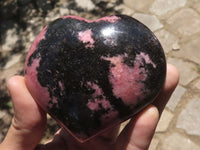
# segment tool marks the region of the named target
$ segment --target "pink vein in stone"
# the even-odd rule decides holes
[[[62,92],[63,90],[64,92],[64,86],[62,82],[63,81],[58,81],[58,84]]]
[[[99,19],[93,21],[93,20],[86,19],[81,17],[68,15],[69,16],[65,16],[61,18],[63,19],[70,18],[79,20],[84,21],[90,23],[95,22],[104,21],[108,22],[113,23],[117,22],[120,18],[121,17],[113,16],[109,16],[103,17]]]
[[[109,101],[107,100],[106,99],[102,90],[98,85],[94,83],[88,82],[88,84],[87,82],[88,86],[95,90],[94,94],[92,95],[94,99],[88,101],[87,105],[90,110],[97,111],[100,109],[99,104],[101,104],[104,109],[108,109],[113,107],[111,106]],[[98,96],[102,96],[102,98],[101,99],[97,98]]]
[[[89,109],[93,111],[93,112],[98,111],[103,108],[101,108],[102,107],[106,110],[108,111],[107,114],[102,115],[101,118],[102,125],[105,125],[112,122],[114,119],[115,121],[118,115],[118,112],[115,110],[113,108],[109,101],[108,101],[104,95],[103,91],[102,90],[98,85],[94,83],[88,82],[88,86],[96,91],[94,93],[92,96],[93,96],[93,99],[88,100],[88,101],[87,105]],[[102,98],[97,98],[98,96],[102,96]],[[101,105],[101,107],[100,106],[98,105]]]
[[[154,68],[155,66],[155,65],[148,56],[148,55],[142,52],[142,53],[136,55],[136,57],[134,63],[134,67],[131,67],[123,63],[124,62],[124,58],[127,57],[127,54],[121,55],[119,55],[115,57],[102,57],[102,59],[110,61],[112,65],[110,67],[110,71],[109,80],[113,87],[113,91],[114,95],[118,98],[121,98],[125,104],[129,105],[136,104],[138,100],[145,98],[144,91],[148,93],[148,89],[145,89],[145,87],[143,81],[145,81],[147,77],[147,72],[144,67],[140,67],[146,65],[143,63],[152,64]]]
[[[146,64],[150,64],[154,67],[152,68],[156,68],[156,64],[150,59],[148,54],[146,54],[143,52],[141,52],[140,55],[137,56],[144,59]]]
[[[115,110],[110,110],[109,113],[105,114],[101,117],[101,121],[103,125],[106,125],[112,123],[117,123],[119,120],[118,116],[118,112]]]
[[[89,47],[92,48],[94,47],[93,43],[94,45],[94,39],[92,37],[92,32],[90,28],[89,30],[83,31],[78,33],[78,36],[79,40],[83,42],[83,43],[87,43],[86,46],[87,49]]]

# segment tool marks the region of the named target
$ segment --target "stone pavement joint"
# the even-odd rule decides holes
[[[180,82],[178,82],[182,85],[186,85],[185,86],[189,84],[192,81],[199,76],[196,70],[194,69],[196,68],[195,64],[191,63],[192,62],[187,62],[181,59],[175,58],[168,58],[167,62],[172,64],[179,70],[180,74]]]
[[[156,132],[163,132],[167,131],[168,128],[170,123],[171,123],[171,122],[173,118],[174,114],[173,114],[169,111],[165,109],[162,114],[162,116],[161,116],[159,121],[158,124],[157,129],[156,127]]]
[[[177,9],[184,6],[186,4],[187,0],[174,0],[176,1],[172,0],[155,0],[150,9],[150,11],[154,13],[159,16],[165,15],[166,13],[171,12],[172,12]]]
[[[200,15],[192,9],[190,8],[183,8],[172,16],[167,20],[167,24],[170,26],[170,30],[174,32],[183,36],[183,37],[187,37],[199,32],[200,30],[199,25],[200,27]]]
[[[160,150],[199,150],[199,146],[194,143],[189,139],[177,133],[174,133],[164,139],[164,144],[162,146]]]
[[[153,31],[155,31],[162,28],[163,26],[164,25],[160,23],[160,22],[155,15],[144,14],[140,13],[135,13],[133,16],[134,18],[138,20],[144,24]]]
[[[173,49],[173,45],[178,43],[179,41],[177,37],[173,34],[169,32],[164,29],[163,29],[161,30],[160,30],[156,32],[155,33],[156,36],[161,43],[162,46],[166,54],[172,51]]]
[[[173,53],[173,57],[174,56],[181,58],[187,59],[194,62],[198,64],[200,64],[199,44],[200,44],[200,36],[196,38],[189,42],[190,43],[183,44],[183,48],[182,49],[178,51],[174,51]]]
[[[166,106],[168,107],[166,108],[168,108],[172,111],[174,111],[176,107],[180,101],[183,95],[185,94],[186,90],[185,88],[179,85],[178,85],[175,90],[175,91],[172,95]]]
[[[154,0],[147,0],[149,1],[145,0],[124,0],[124,4],[133,9],[144,12],[147,10],[148,10],[148,9],[151,5]]]

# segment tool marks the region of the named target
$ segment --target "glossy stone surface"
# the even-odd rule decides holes
[[[166,72],[166,63],[163,50],[159,42],[152,32],[145,26],[136,20],[130,17],[122,15],[110,16],[104,17],[95,21],[91,21],[83,18],[72,16],[66,16],[56,20],[44,28],[32,44],[27,57],[25,65],[25,81],[30,92],[39,105],[55,119],[79,141],[83,142],[114,126],[126,120],[148,105],[153,102],[163,85]]]

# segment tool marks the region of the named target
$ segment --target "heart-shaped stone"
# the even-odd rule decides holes
[[[25,65],[25,81],[30,92],[38,104],[56,120],[77,139],[81,142],[83,142],[113,126],[126,120],[151,103],[152,103],[162,87],[165,79],[166,69],[166,63],[163,50],[159,42],[152,32],[145,26],[133,18],[123,15],[109,16],[93,21],[73,16],[66,16],[56,20],[44,28],[32,44],[27,57]]]

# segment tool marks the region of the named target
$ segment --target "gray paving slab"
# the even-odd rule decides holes
[[[124,4],[133,9],[143,12],[147,11],[153,2],[155,0],[123,0]]]
[[[140,13],[136,13],[132,16],[137,19],[148,27],[153,31],[155,31],[162,28],[163,26],[163,25],[158,19],[155,15],[146,14]]]
[[[168,107],[166,108],[168,108],[172,111],[174,111],[176,107],[181,100],[182,96],[185,94],[186,90],[187,89],[183,87],[179,85],[178,85],[171,97],[166,106]]]
[[[163,142],[164,142],[160,150],[199,150],[200,148],[200,147],[193,142],[188,138],[184,137],[184,136],[177,133],[174,133],[169,136],[165,138]]]
[[[199,25],[200,27],[200,16],[197,12],[190,8],[184,8],[177,12],[173,15],[167,20],[167,24],[171,27],[169,29],[173,32],[179,34],[183,36],[187,36],[187,37],[199,32],[200,30]]]
[[[177,9],[184,6],[186,4],[187,0],[155,0],[150,9],[151,12],[154,13],[159,16],[165,15],[167,13],[172,12]]]
[[[178,51],[173,51],[173,56],[185,59],[187,59],[194,62],[198,64],[200,64],[200,53],[199,48],[200,40],[200,36],[198,37],[197,38],[192,40],[187,43],[185,43],[183,44],[181,49]]]
[[[165,30],[165,29],[161,29],[163,30],[160,30],[156,32],[155,33],[155,34],[161,43],[162,46],[165,52],[166,53],[167,53],[173,50],[173,45],[178,43],[179,42],[177,37],[171,33]]]
[[[181,114],[179,115],[178,120],[176,126],[178,128],[184,129],[188,134],[192,135],[196,135],[200,136],[200,115],[199,117],[200,111],[200,100],[199,98],[195,98],[190,101],[186,108],[187,109],[182,110]]]
[[[159,119],[158,125],[156,129],[156,132],[163,132],[167,131],[168,128],[174,116],[174,114],[169,111],[165,109],[162,114],[160,120]]]
[[[167,62],[173,65],[179,70],[180,74],[180,79],[179,83],[182,85],[187,85],[192,81],[199,76],[199,75],[196,70],[195,67],[196,69],[196,65],[192,64],[194,63],[183,61],[185,60],[174,58],[169,58],[168,57]]]

